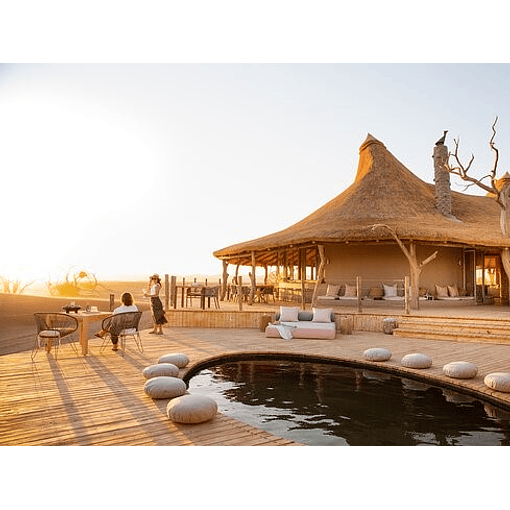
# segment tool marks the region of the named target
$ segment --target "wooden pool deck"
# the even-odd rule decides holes
[[[182,377],[196,365],[213,358],[241,355],[287,355],[344,361],[355,364],[364,363],[363,351],[370,347],[386,347],[393,352],[392,360],[384,363],[365,364],[421,377],[430,381],[458,385],[468,392],[476,392],[510,407],[510,394],[495,392],[484,386],[483,379],[486,374],[497,371],[510,372],[510,345],[457,342],[400,338],[380,333],[355,331],[352,335],[338,335],[334,340],[299,340],[267,339],[258,329],[166,328],[164,336],[149,335],[146,329],[142,334],[144,353],[137,352],[134,343],[128,343],[126,351],[114,352],[108,348],[100,354],[101,340],[90,340],[90,355],[82,356],[72,344],[64,345],[55,360],[54,354],[40,350],[33,363],[29,350],[0,356],[0,445],[287,445],[296,445],[292,441],[277,437],[219,413],[211,422],[197,425],[176,425],[165,414],[167,400],[152,400],[143,393],[144,378],[141,373],[146,366],[156,363],[160,355],[172,352],[184,352],[190,357],[190,365],[181,371]],[[449,379],[442,375],[442,365],[452,361],[470,361],[478,366],[479,372],[475,379],[463,381]],[[425,371],[400,368],[400,359],[410,352],[422,352],[433,357],[433,366]]]

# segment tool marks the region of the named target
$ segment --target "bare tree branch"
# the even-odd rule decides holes
[[[460,143],[458,139],[454,139],[455,148],[454,152],[449,154],[450,158],[454,158],[457,166],[450,166],[449,162],[446,163],[448,172],[458,176],[463,180],[469,183],[466,187],[473,185],[475,185],[487,192],[496,196],[496,200],[503,209],[504,205],[500,198],[500,193],[497,187],[497,180],[496,176],[499,159],[499,152],[495,144],[496,128],[498,119],[497,115],[492,125],[492,136],[489,142],[490,147],[495,153],[494,165],[487,175],[480,178],[473,177],[468,173],[474,160],[474,155],[472,155],[470,161],[465,167],[460,160],[458,151]],[[483,181],[489,179],[490,181],[490,185],[484,183]]]

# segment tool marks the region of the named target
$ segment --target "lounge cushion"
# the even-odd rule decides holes
[[[60,332],[55,330],[43,330],[39,332],[39,336],[41,337],[48,338],[56,338],[60,337]]]
[[[303,339],[334,339],[336,334],[336,326],[335,322],[330,322],[326,323],[307,321],[301,321],[297,322],[282,322],[281,324],[290,326],[290,330],[294,338]],[[274,324],[269,324],[265,331],[265,336],[271,338],[281,338],[278,328]]]
[[[146,379],[150,379],[154,377],[160,376],[164,376],[177,377],[179,373],[179,369],[176,365],[169,363],[161,363],[149,366],[142,370],[142,374]]]
[[[357,296],[357,287],[354,285],[345,284],[345,290],[344,297],[349,298],[356,298]]]
[[[390,359],[392,355],[391,351],[387,349],[383,348],[371,348],[366,350],[365,350],[363,354],[365,359],[371,361],[386,361]]]
[[[289,307],[281,306],[280,309],[280,320],[283,321],[297,321],[298,319],[298,315],[300,310],[299,307]]]
[[[313,308],[313,315],[312,322],[329,323],[331,322],[331,317],[333,310],[330,308],[325,309]]]
[[[484,382],[486,386],[497,391],[504,392],[510,392],[510,373],[497,372],[495,373],[490,373],[484,378]]]
[[[189,359],[187,355],[182,353],[169,353],[171,354],[164,355],[159,358],[158,363],[171,363],[179,368],[183,368],[188,365]]]
[[[189,424],[200,423],[213,419],[217,412],[217,403],[210,397],[203,395],[185,395],[183,396],[172,400],[168,403],[166,411],[168,418],[175,422]]]
[[[443,366],[443,373],[447,376],[452,378],[463,379],[467,379],[474,378],[477,374],[478,371],[476,366],[472,363],[460,361],[458,362],[452,362],[448,364]]]
[[[334,285],[328,284],[326,294],[327,295],[324,296],[333,298],[338,297],[340,289],[340,285]]]
[[[144,386],[144,391],[149,397],[157,399],[174,398],[182,395],[187,391],[186,384],[180,378],[165,376],[158,376],[147,380]]]
[[[427,355],[420,353],[413,353],[404,356],[401,361],[401,365],[408,368],[423,369],[431,367],[432,363],[432,358]]]
[[[398,285],[396,282],[395,284],[391,286],[383,284],[384,292],[384,297],[397,297],[397,289]]]

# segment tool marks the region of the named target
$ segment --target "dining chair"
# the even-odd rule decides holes
[[[197,286],[191,286],[193,287],[188,287],[186,290],[186,307],[194,305],[193,304],[193,299],[199,299],[201,304],[204,292],[205,287]]]
[[[61,339],[72,334],[79,328],[79,323],[77,319],[69,314],[59,313],[43,313],[39,312],[34,314],[37,330],[35,341],[31,357],[34,359],[41,345],[45,345],[48,352],[51,350],[52,341],[56,340],[55,360],[58,356],[58,350],[61,344]]]
[[[118,336],[121,345],[121,349],[125,351],[125,344],[127,337],[132,337],[139,351],[143,353],[143,346],[139,331],[139,323],[143,312],[140,311],[136,312],[127,312],[111,315],[102,320],[102,329],[110,334],[105,335],[103,343],[101,346],[100,351],[102,353],[106,347],[111,338],[111,331],[115,332]]]
[[[216,309],[220,309],[219,300],[219,286],[215,286],[217,287],[205,287],[204,290],[204,299],[208,299],[208,306],[210,309],[210,303],[211,299],[213,299]]]

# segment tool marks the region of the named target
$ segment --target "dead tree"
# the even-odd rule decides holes
[[[499,152],[495,144],[496,128],[498,119],[497,115],[492,125],[492,134],[489,145],[494,154],[494,163],[492,168],[487,174],[480,178],[473,177],[469,172],[475,159],[473,154],[467,165],[463,165],[458,154],[459,144],[459,140],[454,138],[455,149],[454,153],[449,153],[449,159],[447,163],[447,168],[450,173],[458,176],[470,186],[475,185],[489,194],[494,197],[500,208],[500,227],[502,235],[507,238],[510,238],[510,226],[508,220],[508,211],[510,200],[510,176],[503,178],[498,184],[497,174],[497,170],[499,158]],[[510,248],[503,248],[501,252],[501,259],[505,272],[510,279]],[[454,160],[454,165],[450,165],[450,159]]]
[[[419,290],[420,276],[424,266],[429,263],[437,257],[438,251],[436,251],[420,263],[417,259],[416,250],[416,246],[412,241],[410,244],[408,249],[403,242],[392,228],[385,224],[376,224],[372,226],[373,231],[377,228],[384,228],[388,230],[399,246],[409,262],[410,270],[410,282],[411,286],[410,305],[412,309],[419,310]],[[408,293],[408,288],[404,290]]]

